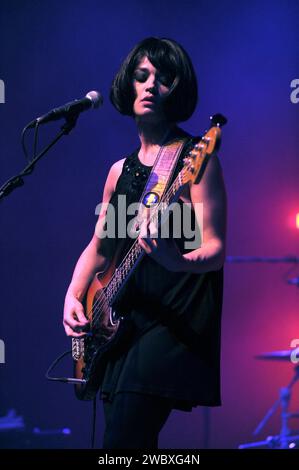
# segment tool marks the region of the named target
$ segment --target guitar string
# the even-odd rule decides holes
[[[121,278],[122,274],[120,270],[125,269],[125,264],[128,260],[130,256],[134,256],[135,253],[132,254],[133,251],[137,249],[139,253],[137,251],[137,257],[132,267],[134,266],[137,261],[139,262],[138,258],[141,253],[144,254],[142,247],[141,248],[139,244],[137,239],[135,241],[127,253],[119,266],[115,271],[112,276],[108,284],[100,292],[99,298],[95,301],[91,310],[87,316],[89,319],[89,315],[93,312],[94,313],[91,319],[91,325],[95,326],[100,318],[103,308],[105,304],[110,308],[111,306],[110,302],[111,302],[115,294],[119,289],[114,292],[116,286],[113,288],[113,283],[117,284],[118,280],[115,278],[118,274],[120,277],[120,282],[123,283],[126,277],[126,273],[123,279]],[[174,196],[177,191],[181,185],[182,177],[181,179],[181,174],[187,170],[187,165],[185,165],[174,181],[171,186],[167,191],[165,195],[160,202],[157,209],[161,206],[162,203],[168,203],[171,197]],[[198,157],[202,158],[203,154],[202,147]]]
[[[123,274],[121,271],[126,269],[126,264],[129,259],[130,263],[130,256],[134,261],[133,267],[137,262],[141,261],[139,259],[140,254],[145,254],[142,248],[139,244],[136,239],[125,256],[123,260],[117,269],[114,273],[109,282],[103,289],[104,296],[99,296],[100,298],[96,300],[93,306],[92,310],[94,313],[92,320],[92,325],[95,326],[99,318],[101,313],[101,309],[106,303],[110,307],[110,303],[118,289],[114,292],[116,286],[113,286],[114,281],[117,285],[118,279],[117,281],[116,276],[120,276],[120,282],[122,283],[126,277],[126,273],[123,279],[121,279]],[[180,188],[180,174],[179,174],[157,207],[157,212],[161,204],[166,202],[168,204],[170,197],[174,195],[177,190],[177,184]],[[107,297],[111,297],[107,303]],[[155,214],[151,217],[154,218]]]
[[[137,251],[137,257],[132,268],[138,260],[140,253],[145,254],[142,250],[136,239],[132,246],[115,272],[111,278],[107,286],[103,288],[101,292],[103,295],[100,294],[100,298],[96,300],[90,313],[93,311],[94,313],[92,320],[92,326],[95,326],[101,315],[101,311],[105,304],[109,307],[111,307],[110,303],[118,289],[115,290],[116,285],[113,292],[113,282],[117,283],[117,279],[115,279],[121,269],[125,268],[124,266],[127,261],[133,250],[137,249],[139,253]],[[158,207],[164,202],[169,202],[171,196],[174,196],[177,191],[181,185],[181,173],[187,170],[184,167],[175,180],[169,189],[160,203]],[[119,280],[121,283],[126,279],[126,273],[124,278]],[[107,303],[108,298],[106,297],[111,297]],[[120,273],[120,277],[123,275]],[[202,157],[202,155],[199,156]]]
[[[101,311],[97,317],[97,307],[102,308],[105,303],[109,306],[113,304],[112,300],[114,295],[120,289],[117,289],[117,283],[119,280],[116,278],[120,276],[120,281],[122,283],[126,277],[126,273],[123,277],[123,272],[126,268],[126,264],[129,260],[130,263],[130,255],[134,259],[135,255],[134,266],[138,260],[139,263],[139,256],[143,250],[135,239],[135,241],[121,263],[115,271],[108,284],[105,288],[102,289],[103,295],[100,292],[99,298],[95,302],[91,310],[87,316],[89,316],[93,311],[95,312],[92,318],[92,325],[96,323],[101,313]],[[154,169],[157,164],[159,160],[159,156],[162,150],[162,146],[158,153],[154,165]],[[166,199],[168,192],[166,192],[159,204],[158,209],[164,199]],[[110,297],[110,302],[107,302],[107,291]],[[173,187],[178,178],[174,182],[171,187]],[[113,286],[113,283],[116,284],[116,286]],[[135,253],[138,249],[137,254]],[[166,138],[168,134],[164,137]],[[143,195],[145,191],[144,189]]]
[[[135,261],[131,268],[132,269],[135,264],[140,261],[139,258],[140,254],[145,254],[142,248],[139,244],[137,238],[133,243],[129,250],[120,264],[112,276],[108,284],[103,289],[104,299],[100,294],[99,298],[95,302],[92,309],[89,313],[94,312],[92,319],[92,325],[95,326],[100,316],[102,307],[106,304],[110,307],[110,303],[118,289],[114,292],[115,288],[112,283],[118,283],[117,276],[123,277],[121,271],[126,269],[126,264],[129,260],[130,263],[130,257]],[[162,200],[157,207],[157,212],[162,203],[167,203],[171,196],[174,195],[173,191],[178,182],[180,174],[177,176],[171,187],[167,192]],[[120,279],[121,284],[125,280],[126,274],[123,279]],[[155,214],[151,217],[154,218]]]

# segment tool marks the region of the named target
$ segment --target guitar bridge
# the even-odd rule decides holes
[[[72,357],[74,361],[78,361],[84,354],[84,339],[80,338],[72,338]]]

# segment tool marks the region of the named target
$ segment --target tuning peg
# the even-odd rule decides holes
[[[221,114],[219,113],[212,116],[210,116],[211,124],[214,126],[221,127],[227,123],[227,118]]]
[[[193,147],[195,148],[193,149],[197,151],[203,149],[204,147],[203,143],[201,142],[205,140],[203,139],[202,139],[202,141],[195,146],[197,147]],[[196,156],[196,153],[191,152],[193,153],[190,155],[195,156]]]

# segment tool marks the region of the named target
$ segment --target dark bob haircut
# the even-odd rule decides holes
[[[167,119],[171,122],[180,122],[185,121],[190,118],[194,111],[197,103],[198,94],[197,89],[197,80],[191,60],[183,47],[173,40],[165,38],[150,37],[143,40],[134,47],[122,64],[120,69],[113,81],[110,93],[110,100],[115,107],[121,114],[133,116],[133,104],[135,99],[135,95],[133,85],[133,78],[135,70],[142,58],[146,56],[154,66],[156,68],[163,72],[167,72],[171,79],[172,83],[169,95],[164,104],[164,111]]]

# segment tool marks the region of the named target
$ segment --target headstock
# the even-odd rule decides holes
[[[223,115],[219,114],[216,114],[210,117],[211,123],[211,127],[204,135],[201,139],[193,148],[187,155],[184,159],[184,166],[181,172],[182,178],[182,185],[190,181],[194,184],[196,182],[201,169],[203,164],[205,160],[206,155],[210,156],[218,150],[220,146],[221,134],[221,127],[227,123],[227,119]]]

